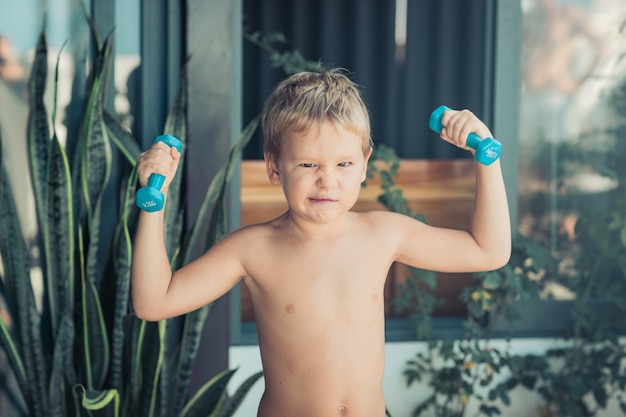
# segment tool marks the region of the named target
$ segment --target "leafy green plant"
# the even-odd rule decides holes
[[[471,408],[474,401],[479,414],[490,416],[501,414],[500,404],[511,405],[509,392],[520,383],[530,387],[532,382],[525,378],[508,378],[504,377],[521,358],[510,354],[508,342],[501,348],[494,347],[492,336],[499,321],[504,319],[510,327],[520,318],[514,302],[537,299],[541,286],[540,279],[556,267],[556,262],[542,246],[531,240],[518,235],[514,238],[511,262],[498,270],[475,274],[475,285],[465,288],[460,296],[467,309],[467,317],[464,323],[464,336],[453,340],[431,340],[426,353],[419,353],[408,362],[404,372],[408,387],[417,382],[424,382],[430,389],[430,395],[416,406],[412,416],[418,416],[430,412],[443,417],[463,417]]]
[[[227,396],[226,385],[234,370],[226,371],[207,382],[193,398],[187,399],[193,359],[197,354],[202,327],[208,314],[209,306],[178,318],[156,322],[143,321],[134,316],[129,299],[132,240],[138,214],[134,202],[137,180],[135,167],[140,150],[136,141],[105,108],[112,60],[112,37],[101,40],[92,24],[92,31],[97,49],[88,83],[76,152],[71,156],[61,144],[54,129],[50,133],[48,115],[43,99],[47,76],[47,45],[45,35],[40,35],[29,84],[30,109],[28,131],[29,158],[40,239],[40,266],[43,283],[42,308],[37,307],[38,294],[33,291],[33,262],[16,219],[19,215],[4,165],[0,174],[0,251],[3,266],[0,293],[8,309],[10,321],[0,320],[0,344],[6,352],[30,417],[93,415],[93,410],[116,416],[231,416],[249,389],[263,375],[253,374],[231,398]],[[226,233],[225,193],[235,167],[236,158],[258,125],[257,117],[244,129],[228,160],[211,182],[196,222],[187,230],[183,222],[185,209],[181,174],[175,178],[169,191],[166,212],[166,248],[173,269],[191,261],[191,249],[199,244],[205,250]],[[175,136],[186,143],[186,79],[183,75],[181,88],[166,121],[164,132]],[[119,201],[103,201],[103,193],[111,180],[113,153],[118,151],[130,172],[124,176]],[[121,215],[110,237],[102,229],[102,212],[116,205]],[[208,222],[209,226],[204,242],[200,242],[199,229]]]

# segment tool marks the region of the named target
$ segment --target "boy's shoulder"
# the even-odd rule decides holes
[[[360,221],[366,224],[370,225],[374,227],[380,226],[381,227],[392,227],[398,222],[400,223],[408,221],[411,222],[416,220],[404,214],[395,212],[383,210],[374,210],[360,213],[356,213]]]
[[[246,225],[229,234],[229,238],[238,241],[252,240],[257,241],[264,239],[270,239],[279,234],[282,227],[283,222],[282,218],[285,216],[281,216],[277,218],[263,222]]]

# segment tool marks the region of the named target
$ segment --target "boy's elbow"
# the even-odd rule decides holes
[[[135,314],[139,319],[150,322],[155,322],[160,320],[162,319],[158,318],[155,314],[152,314],[143,310],[139,310],[135,309]]]
[[[508,247],[502,248],[492,255],[492,264],[490,270],[496,270],[501,268],[505,266],[509,263],[511,256],[511,249],[510,244]]]
[[[139,319],[152,322],[160,321],[164,318],[160,309],[156,308],[151,308],[148,304],[144,303],[138,301],[133,298],[133,309],[135,314]]]
[[[496,263],[496,267],[493,269],[499,269],[507,265],[510,259],[510,253],[506,256],[504,256],[499,259]]]

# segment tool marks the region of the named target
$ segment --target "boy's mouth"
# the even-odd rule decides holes
[[[326,197],[312,197],[309,199],[313,202],[320,203],[330,202],[334,202],[338,200]]]

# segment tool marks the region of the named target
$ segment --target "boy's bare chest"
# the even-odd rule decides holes
[[[374,304],[382,303],[385,280],[391,261],[383,248],[377,248],[375,243],[362,240],[356,244],[341,242],[326,245],[289,243],[274,245],[261,251],[256,258],[252,276],[247,282],[257,311],[267,309],[275,312],[298,313],[305,313],[317,316],[324,311],[335,314],[342,310],[353,311],[370,308]]]
[[[337,242],[323,243],[311,243],[285,242],[267,248],[264,252],[265,265],[257,270],[271,280],[270,276],[277,276],[284,275],[292,277],[300,276],[314,282],[328,279],[332,281],[357,275],[371,275],[382,269],[388,268],[389,264],[388,256],[383,248],[378,247],[375,242],[362,239],[358,241],[341,240]]]

